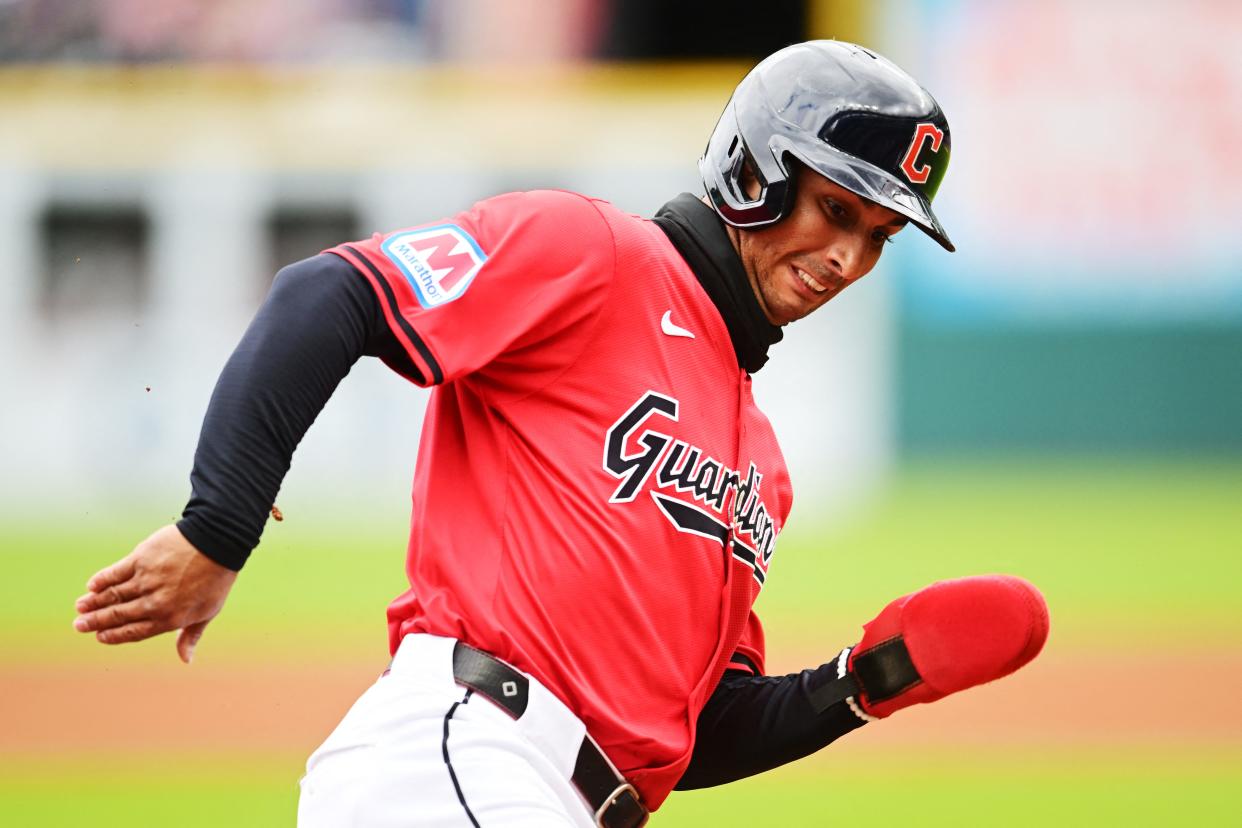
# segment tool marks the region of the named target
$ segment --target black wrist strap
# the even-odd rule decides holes
[[[808,697],[816,715],[822,713],[830,707],[860,693],[861,687],[854,673],[846,673],[844,676],[834,679],[812,691]]]
[[[809,699],[816,713],[821,713],[833,704],[839,703],[850,697],[864,694],[869,702],[876,703],[892,698],[919,684],[922,680],[910,657],[908,649],[900,635],[870,647],[855,656],[849,671],[810,692]]]
[[[853,658],[853,670],[869,702],[878,703],[892,698],[923,682],[913,663],[903,638],[899,635],[871,647]]]

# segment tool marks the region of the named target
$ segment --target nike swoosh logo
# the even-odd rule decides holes
[[[675,325],[671,320],[671,309],[665,312],[661,319],[661,329],[663,333],[670,336],[685,337],[693,339],[695,336],[693,332]]]

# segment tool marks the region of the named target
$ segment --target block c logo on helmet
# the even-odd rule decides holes
[[[931,166],[927,164],[918,165],[917,160],[927,139],[931,139],[930,149],[934,153],[939,151],[944,138],[944,132],[932,123],[920,123],[916,128],[912,142],[900,164],[901,170],[912,183],[923,184],[927,182],[931,172]]]

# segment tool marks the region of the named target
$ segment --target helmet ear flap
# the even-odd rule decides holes
[[[729,135],[727,149],[720,135],[714,135],[700,164],[709,198],[713,206],[725,221],[736,227],[760,227],[774,223],[786,215],[791,205],[792,184],[774,159],[767,159],[775,175],[765,174],[761,159],[754,157],[740,130]]]
[[[736,109],[732,101],[726,107],[710,138],[699,164],[705,187],[711,205],[726,222],[736,227],[755,227],[771,223],[779,218],[773,211],[779,208],[784,196],[784,188],[763,173],[761,159],[755,158],[737,116]],[[747,192],[742,180],[743,164],[751,168],[760,187],[757,198]]]

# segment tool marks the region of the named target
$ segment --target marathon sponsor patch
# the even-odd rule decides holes
[[[394,234],[382,243],[381,248],[391,261],[399,268],[414,291],[422,307],[429,309],[445,304],[463,295],[480,268],[487,261],[487,256],[470,234],[457,225],[449,223]]]

